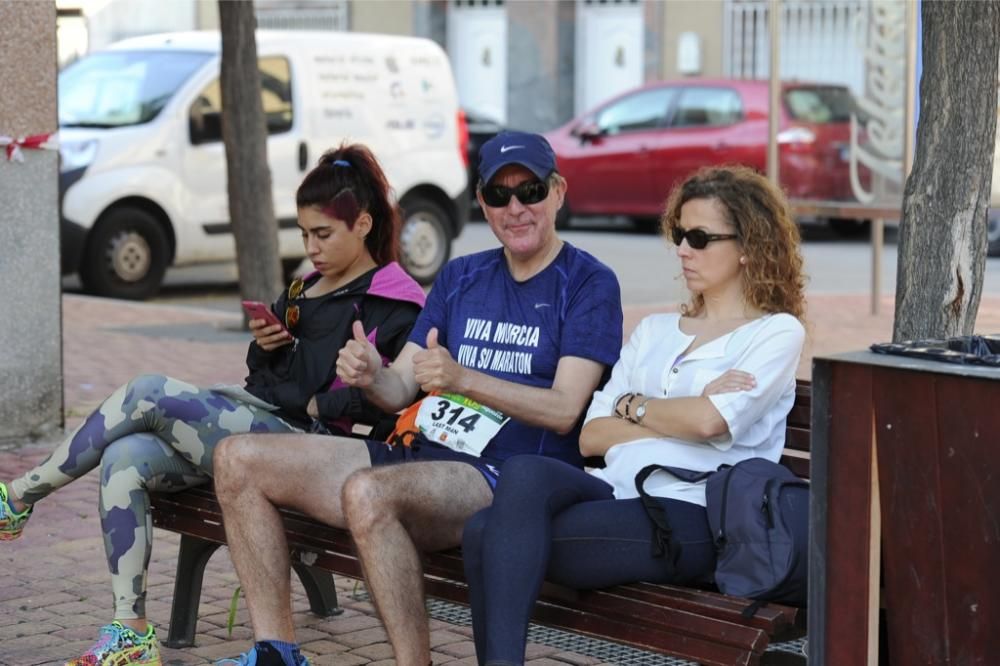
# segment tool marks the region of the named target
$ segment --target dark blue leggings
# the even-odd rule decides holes
[[[579,589],[594,589],[632,582],[685,583],[706,580],[714,569],[715,553],[704,507],[672,499],[659,499],[667,510],[673,533],[681,548],[673,575],[665,559],[652,556],[652,525],[639,500],[614,500],[611,485],[564,462],[532,454],[510,458],[503,466],[492,507],[475,514],[466,524],[463,536],[463,555],[473,619],[475,643],[479,664],[524,664],[527,629],[534,603],[544,579]]]

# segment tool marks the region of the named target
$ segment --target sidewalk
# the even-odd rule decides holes
[[[0,666],[58,664],[83,652],[95,640],[97,627],[110,619],[111,597],[97,513],[98,479],[93,473],[39,503],[23,538],[15,542],[0,544],[0,565],[7,574],[0,589]],[[248,334],[235,330],[240,323],[239,315],[171,306],[150,305],[66,295],[64,299],[64,370],[67,428],[74,427],[111,391],[137,374],[149,372],[169,374],[199,385],[243,382]],[[386,636],[365,595],[356,593],[354,580],[337,578],[343,616],[322,620],[308,614],[308,603],[296,580],[293,585],[298,637],[313,664],[350,666],[394,664]],[[871,343],[891,339],[892,298],[883,299],[881,316],[870,317],[867,294],[827,295],[810,297],[808,346],[798,376],[807,378],[812,356],[861,349]],[[182,650],[163,649],[163,664],[202,664],[246,650],[250,643],[249,621],[242,601],[231,639],[226,630],[228,603],[238,583],[225,551],[213,558],[205,577],[196,647]],[[157,530],[149,578],[148,613],[162,639],[166,634],[179,536]],[[434,619],[433,628],[434,664],[475,665],[470,628]],[[0,480],[13,478],[43,459],[55,441],[33,443],[0,452]],[[588,665],[604,663],[599,659],[535,643],[529,648],[530,666]],[[1000,332],[1000,297],[989,297],[980,306],[977,331]],[[626,308],[626,331],[630,331],[643,315],[666,308]],[[658,663],[673,663],[664,657]]]

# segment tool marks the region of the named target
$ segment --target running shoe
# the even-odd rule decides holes
[[[100,636],[96,643],[82,656],[66,663],[66,666],[161,666],[158,642],[153,628],[150,624],[146,634],[141,636],[132,629],[115,621],[100,628]]]
[[[250,651],[232,659],[223,659],[216,662],[215,666],[257,666],[261,665],[265,662],[259,659],[260,655],[256,644]],[[267,647],[274,652],[266,656],[267,663],[276,663],[275,659],[279,662],[283,663],[282,657],[278,653],[273,647]],[[296,651],[297,659],[296,666],[310,666],[308,659]]]
[[[20,536],[24,526],[32,512],[33,508],[31,505],[21,513],[15,513],[8,503],[8,491],[5,484],[0,483],[0,540],[12,540],[16,539]]]

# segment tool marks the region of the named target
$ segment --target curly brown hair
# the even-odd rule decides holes
[[[748,304],[766,313],[788,313],[802,320],[805,307],[803,261],[800,252],[800,233],[785,195],[766,178],[750,168],[742,166],[702,167],[672,191],[661,219],[661,229],[668,238],[679,224],[682,206],[692,199],[714,199],[721,205],[729,222],[736,231],[743,253],[747,258],[743,275],[743,297]],[[702,294],[692,294],[691,302],[682,306],[681,311],[685,316],[698,316],[705,306]]]

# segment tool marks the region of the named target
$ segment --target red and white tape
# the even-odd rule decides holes
[[[43,134],[31,135],[17,138],[8,136],[0,135],[0,148],[3,148],[8,161],[24,162],[22,149],[43,150],[58,150],[58,145],[57,136],[54,132],[49,134]]]

